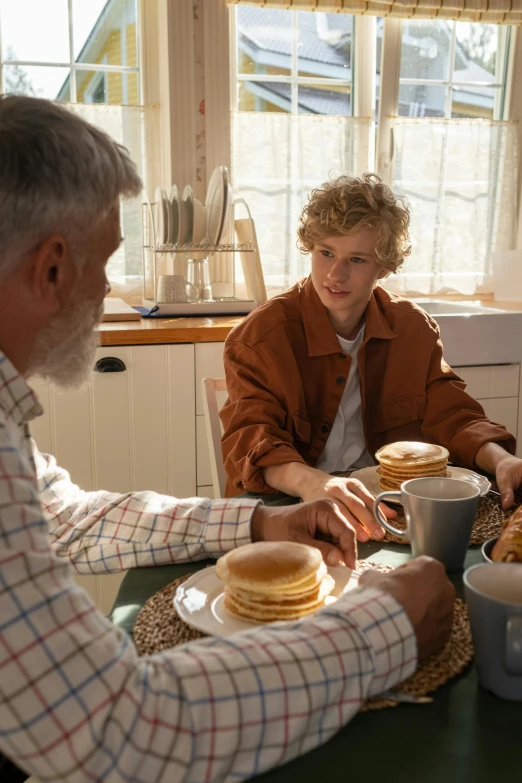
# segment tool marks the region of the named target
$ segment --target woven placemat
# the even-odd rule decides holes
[[[480,545],[489,539],[499,535],[504,522],[513,512],[513,508],[505,511],[501,507],[500,497],[492,492],[488,492],[485,496],[480,498],[477,515],[474,523],[470,540],[470,545]],[[394,504],[393,508],[397,510],[398,516],[391,521],[392,526],[402,529],[406,527],[405,517],[400,506]],[[387,532],[385,536],[381,541],[403,544],[409,544],[406,540]],[[515,491],[515,506],[522,504],[522,489]],[[492,482],[492,489],[498,493],[498,488],[495,482]]]
[[[185,576],[175,580],[152,596],[144,605],[138,615],[134,626],[133,639],[140,656],[155,654],[184,643],[206,637],[204,634],[190,627],[180,619],[174,608],[173,599],[178,586],[190,577]],[[412,676],[392,690],[399,694],[407,694],[415,698],[421,698],[436,690],[452,678],[461,673],[473,657],[470,628],[466,607],[458,598],[455,603],[455,608],[452,632],[450,639],[444,650],[422,662]],[[361,711],[373,710],[396,706],[400,701],[378,697],[371,698],[362,706]],[[358,564],[358,570],[365,570],[375,567],[383,571],[393,571],[391,566],[377,565],[369,561],[360,560]]]

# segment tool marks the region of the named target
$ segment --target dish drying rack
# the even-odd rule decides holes
[[[143,231],[143,293],[142,306],[156,316],[183,316],[246,315],[265,299],[264,283],[260,292],[256,291],[255,275],[247,275],[243,254],[252,254],[252,258],[260,258],[254,228],[252,231],[253,241],[241,242],[221,242],[217,245],[209,243],[169,244],[157,245],[153,209],[155,203],[147,199],[142,205]],[[157,284],[159,275],[167,273],[168,268],[174,268],[174,263],[169,264],[169,256],[184,256],[186,260],[209,258],[215,254],[240,254],[245,277],[255,281],[250,286],[250,297],[216,296],[209,300],[195,300],[183,302],[157,302]],[[231,204],[231,213],[235,216],[236,209],[240,204],[245,208],[253,228],[253,223],[247,203],[242,199],[234,199]],[[229,283],[235,290],[235,264],[231,264],[232,278]],[[171,274],[180,273],[186,278],[186,273],[177,270]],[[164,271],[158,271],[161,262]]]

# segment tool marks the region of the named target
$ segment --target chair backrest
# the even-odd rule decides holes
[[[215,498],[221,498],[225,496],[226,480],[226,473],[223,465],[221,447],[221,440],[222,434],[219,416],[219,409],[217,397],[217,392],[226,392],[226,379],[202,378],[203,403],[208,447],[210,462],[213,489]]]

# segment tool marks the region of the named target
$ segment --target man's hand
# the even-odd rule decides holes
[[[362,586],[371,586],[389,593],[403,606],[414,628],[417,638],[419,659],[424,658],[443,647],[449,639],[452,624],[455,589],[448,579],[443,566],[440,562],[429,557],[423,556],[410,561],[387,574],[372,570],[363,574],[358,582]]]
[[[311,501],[320,498],[328,498],[336,504],[346,521],[354,528],[358,541],[367,542],[371,536],[376,539],[383,538],[385,531],[375,518],[373,512],[374,497],[359,480],[349,478],[333,477],[321,471],[316,470],[315,480],[309,481],[307,486],[303,488],[301,496],[304,501]],[[396,517],[396,512],[388,508],[384,503],[379,506],[390,520]]]
[[[501,496],[502,508],[506,510],[513,506],[514,502],[514,491],[522,484],[522,461],[506,452],[498,443],[486,443],[479,450],[475,458],[476,464],[485,471],[495,475]]]
[[[291,541],[315,546],[322,552],[324,561],[329,565],[345,565],[354,569],[356,563],[357,553],[355,531],[342,515],[336,505],[330,501],[322,499],[317,501],[282,507],[271,507],[259,505],[254,512],[251,523],[251,535],[253,541]]]

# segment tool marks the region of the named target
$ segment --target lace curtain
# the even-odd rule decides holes
[[[387,280],[386,287],[399,293],[429,295],[455,292],[466,295],[490,293],[492,289],[492,252],[514,247],[517,215],[517,137],[515,124],[482,120],[430,119],[415,120],[397,119],[394,128],[394,145],[395,189],[407,197],[411,210],[412,253],[405,263],[403,271]]]
[[[116,141],[127,148],[143,180],[154,174],[150,171],[151,159],[147,160],[146,151],[149,146],[157,143],[157,112],[154,108],[100,104],[68,104],[67,108],[87,121],[103,130]],[[124,241],[109,262],[107,269],[108,277],[112,287],[111,295],[121,297],[133,304],[141,304],[142,290],[142,196],[134,199],[124,199],[121,205],[121,218]]]
[[[296,248],[298,220],[309,193],[327,179],[341,175],[360,174],[371,169],[370,140],[373,124],[370,120],[350,117],[297,115],[281,113],[239,112],[233,115],[232,168],[232,183],[235,196],[246,200],[255,222],[268,297],[286,289],[297,280],[309,273],[310,261]]]

